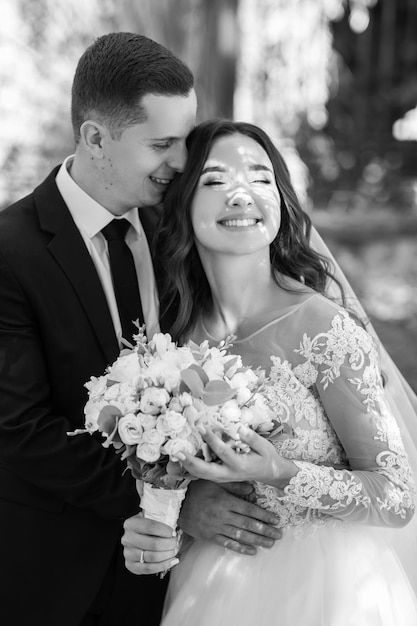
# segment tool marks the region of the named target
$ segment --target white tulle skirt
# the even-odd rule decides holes
[[[286,528],[281,539],[270,549],[260,549],[256,556],[243,556],[208,542],[195,542],[186,551],[172,572],[161,626],[417,626],[417,600],[413,590],[396,554],[386,542],[383,533],[377,529],[359,525],[341,524],[337,526],[327,524],[317,528]]]

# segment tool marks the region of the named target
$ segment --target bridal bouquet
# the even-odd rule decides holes
[[[262,392],[265,381],[265,372],[243,366],[240,356],[228,354],[231,342],[223,341],[216,347],[210,348],[207,341],[199,345],[191,342],[183,347],[176,346],[169,334],[156,334],[149,340],[140,326],[131,349],[123,350],[117,360],[99,377],[93,377],[86,384],[89,398],[85,408],[85,429],[68,434],[100,432],[104,438],[103,447],[112,446],[126,462],[137,482],[144,516],[169,524],[175,528],[182,501],[191,478],[178,461],[177,453],[184,451],[211,461],[217,460],[200,435],[199,427],[204,426],[220,433],[223,439],[238,452],[245,453],[249,449],[239,438],[239,427],[245,425],[265,435],[274,428],[272,413]]]

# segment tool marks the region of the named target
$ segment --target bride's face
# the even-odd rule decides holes
[[[204,251],[216,252],[237,255],[252,253],[264,248],[269,250],[269,246],[276,236],[281,222],[280,198],[274,175],[272,163],[264,149],[254,140],[244,135],[236,133],[219,138],[213,145],[203,169],[192,203],[191,216],[196,244],[200,254]]]

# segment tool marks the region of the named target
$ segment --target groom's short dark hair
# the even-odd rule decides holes
[[[187,95],[193,87],[193,75],[189,68],[170,51],[158,43],[142,35],[125,32],[116,32],[101,36],[82,54],[77,66],[72,87],[71,115],[75,141],[79,141],[81,124],[88,119],[94,119],[106,125],[115,139],[126,127],[146,121],[146,115],[141,103],[142,97],[149,93],[166,96]]]

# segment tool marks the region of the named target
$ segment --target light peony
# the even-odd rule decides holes
[[[241,410],[235,400],[231,399],[231,400],[227,401],[220,407],[219,411],[220,417],[221,415],[222,420],[225,420],[229,422],[236,422],[240,420]]]
[[[106,406],[109,406],[107,402],[103,400],[99,401],[95,399],[89,399],[86,404],[84,408],[85,420],[85,427],[88,432],[92,433],[98,431],[98,418],[102,409]]]
[[[224,375],[224,365],[221,358],[220,353],[217,355],[212,355],[212,358],[210,358],[203,364],[203,368],[207,375],[210,380],[222,380]]]
[[[154,385],[163,385],[167,392],[171,392],[180,384],[180,379],[181,369],[174,364],[172,364],[163,360],[151,362],[147,370],[147,376]]]
[[[140,420],[139,416],[131,413],[120,418],[118,424],[118,431],[121,441],[127,445],[135,445],[142,439],[143,429]]]
[[[143,391],[140,400],[139,406],[142,413],[156,415],[160,413],[161,409],[165,409],[170,400],[170,396],[167,390],[163,388],[155,387],[149,387]]]
[[[245,388],[249,388],[256,384],[258,379],[255,373],[251,370],[246,370],[243,372],[238,372],[232,376],[229,380],[229,384],[230,384],[232,388],[236,389]]]
[[[96,377],[92,376],[88,382],[84,385],[89,392],[89,397],[92,401],[96,399],[103,395],[107,387],[107,376]]]
[[[236,401],[237,401],[239,405],[243,405],[249,401],[253,394],[253,393],[249,388],[245,387],[240,387],[237,389],[236,396]]]
[[[155,333],[150,342],[150,346],[155,348],[156,353],[160,356],[163,357],[167,351],[176,349],[175,345],[172,341],[172,339],[170,335],[166,333]]]
[[[173,397],[170,401],[168,407],[171,410],[178,412],[182,412],[183,407],[178,397]]]
[[[254,400],[250,407],[252,414],[250,425],[254,430],[258,430],[262,432],[266,432],[270,430],[273,426],[272,422],[274,415],[273,413],[266,403],[264,397],[257,394]]]
[[[183,407],[187,407],[192,406],[193,402],[193,399],[191,394],[187,392],[182,392],[178,397],[179,400],[182,406]]]
[[[133,386],[137,386],[138,382],[141,378],[141,371],[138,356],[136,352],[130,352],[132,353],[125,354],[119,357],[113,365],[108,369],[108,378],[116,382],[128,382]]]

